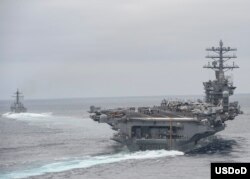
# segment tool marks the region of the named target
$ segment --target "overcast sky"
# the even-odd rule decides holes
[[[0,0],[0,99],[8,99],[18,87],[28,99],[41,98],[98,97],[119,96],[171,95],[202,94],[203,90],[202,81],[215,78],[213,72],[201,67],[209,60],[204,58],[207,54],[205,47],[216,46],[221,38],[224,42],[225,46],[238,47],[236,63],[242,68],[233,71],[234,82],[237,87],[236,93],[250,93],[250,84],[249,80],[250,72],[250,0],[245,0]]]

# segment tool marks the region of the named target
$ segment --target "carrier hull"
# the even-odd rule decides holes
[[[183,120],[179,120],[182,119],[176,120],[172,119],[171,121],[167,120],[157,121],[157,119],[153,120],[149,120],[147,119],[135,122],[134,120],[128,121],[124,124],[122,124],[123,128],[119,128],[119,133],[115,134],[112,139],[113,140],[122,144],[123,145],[127,146],[129,150],[133,151],[140,150],[156,150],[160,149],[171,150],[177,150],[187,152],[202,146],[200,141],[214,135],[216,133],[225,129],[225,125],[221,125],[214,128],[203,122],[195,121],[197,120],[183,122]],[[124,135],[119,135],[122,130],[124,133],[129,134],[128,136]],[[144,135],[142,132],[139,133],[143,136],[138,136],[138,129],[140,131],[144,131]],[[160,133],[157,134],[157,128],[159,129]],[[133,133],[137,130],[137,134]]]

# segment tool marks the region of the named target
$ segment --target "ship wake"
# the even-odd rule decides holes
[[[2,175],[2,178],[8,179],[11,178],[24,178],[33,176],[42,175],[48,173],[61,172],[74,169],[84,168],[88,168],[93,166],[106,164],[119,162],[129,160],[136,160],[151,159],[163,157],[172,157],[182,155],[185,153],[178,151],[177,151],[155,150],[153,151],[140,151],[131,153],[127,152],[123,152],[115,154],[104,155],[94,156],[88,156],[72,160],[66,160],[53,163],[49,164],[36,168],[26,170],[22,171],[13,172],[9,174]]]
[[[11,119],[22,120],[27,120],[42,119],[46,118],[51,117],[52,113],[15,113],[10,112],[2,114],[2,118],[3,117]]]

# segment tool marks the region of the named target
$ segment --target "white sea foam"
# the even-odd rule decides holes
[[[2,176],[4,179],[15,178],[25,178],[27,177],[41,175],[46,173],[61,172],[73,169],[86,168],[87,168],[98,165],[105,164],[113,163],[128,160],[153,159],[163,157],[172,157],[180,155],[184,155],[184,153],[179,151],[153,150],[155,151],[142,151],[131,153],[125,152],[114,154],[108,155],[92,156],[88,156],[78,159],[64,161],[48,164],[37,168],[21,171],[13,172],[9,174]]]
[[[32,119],[40,119],[49,117],[53,114],[49,113],[13,113],[9,112],[1,115],[4,116],[2,117],[13,119],[27,120]]]

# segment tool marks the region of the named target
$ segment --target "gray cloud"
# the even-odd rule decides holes
[[[118,96],[141,95],[184,94],[201,94],[203,89],[201,82],[213,77],[213,73],[200,68],[206,61],[204,57],[207,53],[203,50],[209,46],[215,46],[221,38],[227,45],[233,46],[239,49],[237,62],[242,68],[234,72],[235,83],[238,87],[237,92],[245,93],[250,91],[250,85],[245,82],[249,72],[250,66],[248,48],[250,44],[248,37],[250,26],[250,14],[249,10],[250,2],[246,0],[206,0],[202,1],[194,0],[105,0],[75,0],[71,1],[55,0],[1,0],[0,5],[0,72],[1,90],[0,99],[7,99],[17,86],[23,90],[27,98],[87,97],[92,96]]]

